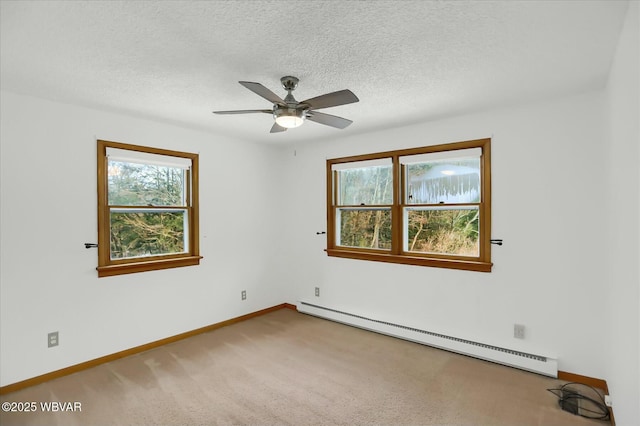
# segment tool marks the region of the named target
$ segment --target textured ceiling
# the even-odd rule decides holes
[[[276,143],[345,136],[494,107],[603,88],[628,5],[627,1],[261,1],[1,1],[0,71],[3,90],[169,122],[262,143]],[[269,134],[273,119],[267,114],[235,115],[212,115],[212,110],[267,109],[272,105],[237,83],[241,80],[259,82],[284,98],[279,79],[285,75],[301,78],[295,97],[300,100],[343,89],[353,90],[361,102],[322,110],[355,121],[348,129],[340,130],[310,122],[284,133]]]

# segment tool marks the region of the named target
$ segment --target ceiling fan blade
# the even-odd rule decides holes
[[[266,99],[275,104],[281,105],[285,105],[284,100],[267,88],[261,84],[253,82],[239,81],[239,83],[248,89],[260,96]]]
[[[287,128],[281,126],[276,123],[274,123],[270,131],[270,133],[272,133],[283,132],[287,130]]]
[[[353,121],[344,118],[324,113],[313,111],[308,111],[306,115],[306,119],[312,121],[340,129],[343,129],[349,126]]]
[[[322,95],[312,98],[306,100],[299,103],[309,105],[311,110],[325,108],[347,104],[352,103],[360,101],[359,100],[356,95],[349,90],[343,90],[335,92]]]
[[[264,109],[262,110],[241,110],[221,111],[213,111],[214,114],[236,114],[255,113],[267,113],[272,114],[274,110],[268,109]]]

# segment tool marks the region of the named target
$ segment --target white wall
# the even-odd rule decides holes
[[[279,216],[275,203],[281,174],[273,165],[279,154],[277,150],[149,121],[1,92],[1,196],[0,333],[1,385],[9,384],[99,357],[282,303],[285,299],[277,281],[272,248],[277,237]],[[200,206],[201,254],[205,257],[199,266],[97,279],[97,249],[85,250],[83,243],[97,241],[96,158],[96,138],[200,153]],[[60,346],[47,349],[47,332],[60,331]],[[240,290],[248,290],[248,300],[240,301]]]
[[[640,69],[640,41],[639,8],[637,2],[631,2],[609,78],[607,90],[607,135],[608,149],[607,164],[609,196],[607,200],[608,212],[607,240],[608,266],[606,280],[607,290],[607,309],[609,324],[606,346],[608,350],[605,355],[606,376],[612,397],[616,420],[619,425],[636,424],[640,418],[640,314],[640,274],[638,268],[640,264],[640,124],[640,87],[639,83]]]
[[[603,173],[604,132],[603,93],[598,92],[565,99],[465,116],[358,136],[291,147],[287,160],[287,175],[294,176],[288,189],[291,217],[288,238],[293,242],[288,256],[291,266],[286,277],[291,289],[290,303],[301,300],[406,325],[533,353],[558,357],[560,370],[604,379],[603,347],[598,337],[606,334],[602,296],[607,293],[604,281],[604,235],[606,190]],[[493,238],[504,238],[504,246],[493,246],[493,273],[484,273],[390,264],[327,257],[323,251],[325,238],[314,233],[325,230],[325,159],[343,156],[473,139],[492,137],[492,190]],[[513,339],[513,323],[525,324],[527,336],[525,340]],[[314,286],[320,287],[321,298],[314,297]]]

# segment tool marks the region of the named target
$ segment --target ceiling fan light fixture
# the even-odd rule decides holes
[[[304,111],[299,109],[293,108],[276,108],[274,111],[274,115],[276,123],[280,126],[286,128],[293,128],[301,126],[303,124],[305,117]]]

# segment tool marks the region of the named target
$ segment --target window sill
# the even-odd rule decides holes
[[[186,257],[174,258],[169,259],[151,260],[136,262],[123,263],[97,267],[98,277],[104,277],[127,274],[141,272],[166,269],[189,266],[194,266],[199,265],[202,256],[190,256]]]
[[[340,249],[327,249],[326,251],[328,256],[333,257],[347,258],[372,261],[432,267],[473,271],[482,272],[491,272],[493,263],[472,260],[432,258],[404,255],[397,255],[388,253],[372,252],[356,251]]]

